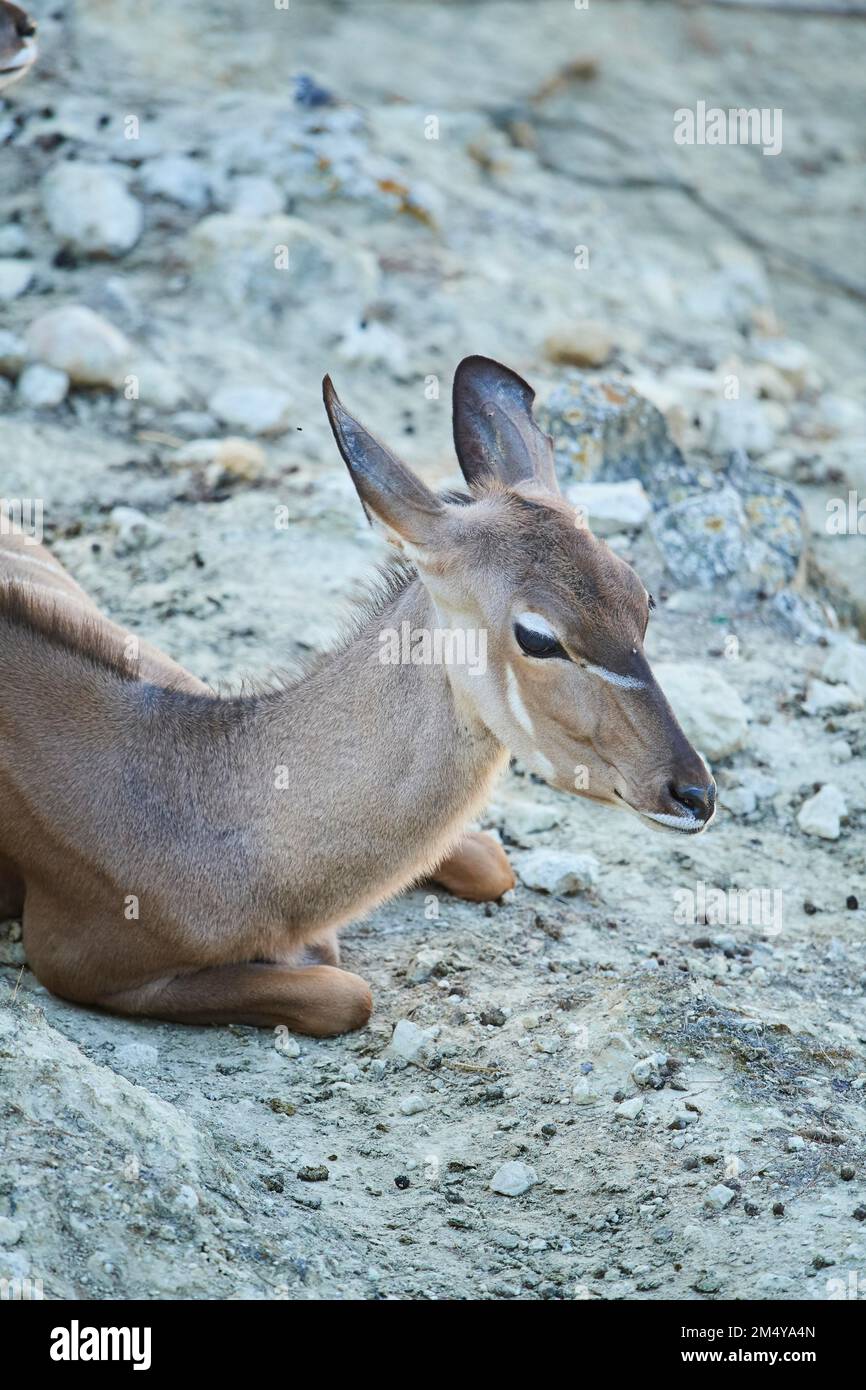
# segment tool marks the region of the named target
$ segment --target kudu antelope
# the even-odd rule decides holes
[[[514,881],[502,850],[489,838],[460,839],[513,750],[552,786],[574,793],[577,767],[581,796],[632,809],[651,824],[694,834],[712,818],[714,789],[704,764],[684,737],[642,654],[651,601],[633,570],[577,521],[557,489],[550,441],[533,422],[531,389],[518,376],[486,358],[464,360],[454,382],[456,451],[471,494],[437,497],[344,409],[326,378],[325,403],[336,440],[368,516],[379,522],[405,552],[349,637],[303,677],[270,693],[220,699],[156,649],[142,642],[133,668],[126,657],[130,634],[109,622],[48,553],[6,537],[0,605],[4,659],[0,695],[0,873],[6,913],[23,909],[24,945],[35,975],[51,992],[114,1012],[188,1022],[240,1022],[327,1036],[363,1025],[371,1010],[370,990],[361,978],[340,968],[336,929],[427,874],[480,896],[497,896]],[[381,635],[406,623],[413,634],[469,628],[487,633],[487,667],[383,661]]]
[[[37,26],[25,11],[7,0],[0,0],[0,92],[18,81],[27,73],[37,57],[37,47],[35,38]]]

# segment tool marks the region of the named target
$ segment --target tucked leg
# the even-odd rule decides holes
[[[496,900],[515,885],[516,879],[507,857],[500,844],[490,836],[479,832],[469,832],[464,836],[451,856],[442,863],[432,877],[432,881],[443,886],[458,897],[477,902]]]
[[[181,1023],[240,1023],[271,1028],[284,1023],[293,1032],[325,1037],[345,1033],[365,1026],[372,1012],[372,1000],[368,984],[355,974],[322,964],[294,970],[278,964],[253,963],[210,968],[192,974],[167,978],[92,1001],[112,1013],[153,1017]]]

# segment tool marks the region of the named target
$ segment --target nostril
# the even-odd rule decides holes
[[[681,786],[671,782],[669,789],[671,796],[694,816],[706,820],[712,815],[715,799],[715,787],[713,783],[704,786],[690,785]]]

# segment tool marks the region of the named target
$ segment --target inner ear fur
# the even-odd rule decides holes
[[[534,482],[551,492],[558,493],[552,440],[536,423],[532,411],[535,393],[526,381],[506,366],[484,356],[470,356],[461,361],[455,374],[453,389],[453,426],[456,451],[464,478],[471,486],[495,479],[510,486]]]

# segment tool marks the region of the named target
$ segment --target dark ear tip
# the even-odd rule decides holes
[[[473,354],[462,359],[455,370],[455,380],[469,373],[494,372],[509,371],[503,365],[490,358],[477,354]]]
[[[456,370],[454,381],[455,388],[469,384],[481,389],[492,391],[506,387],[511,389],[515,388],[526,396],[527,401],[531,404],[535,394],[531,386],[517,373],[499,361],[482,355],[472,355],[462,359]]]

